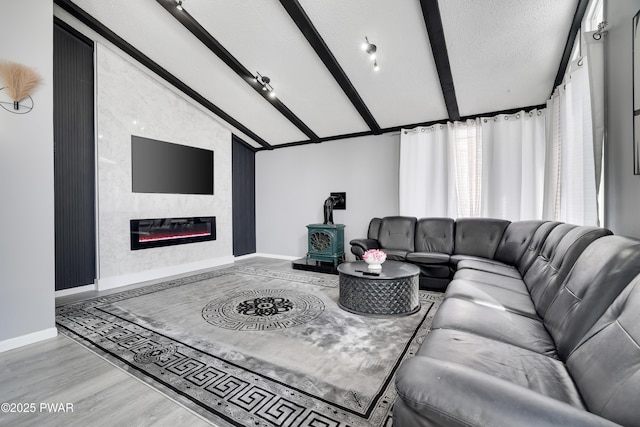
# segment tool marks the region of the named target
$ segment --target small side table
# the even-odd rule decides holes
[[[321,261],[332,262],[336,267],[340,261],[344,260],[344,230],[345,226],[342,224],[311,224],[306,226],[308,229],[308,251],[306,257],[307,263],[310,258]]]
[[[343,263],[338,266],[339,278],[339,306],[345,310],[356,314],[371,315],[397,316],[414,314],[420,309],[419,294],[419,276],[420,270],[416,265],[395,261],[385,261],[382,265],[382,269],[377,276],[365,274],[369,273],[366,262],[362,261]]]

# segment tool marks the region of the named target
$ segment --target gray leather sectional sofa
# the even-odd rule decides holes
[[[640,426],[640,241],[615,235],[606,229],[551,222],[507,223],[501,237],[493,236],[487,244],[491,258],[455,252],[457,241],[471,236],[477,248],[481,247],[478,235],[495,226],[496,220],[476,219],[479,230],[455,229],[454,246],[450,256],[462,255],[448,265],[455,273],[445,292],[445,298],[433,320],[431,328],[416,354],[402,363],[396,374],[398,397],[394,406],[394,426],[596,426],[617,425]]]
[[[524,257],[521,267],[517,267],[520,274],[537,255],[538,247],[531,248],[529,244],[541,244],[546,237],[542,232],[551,231],[548,225],[536,236],[536,242],[531,241],[544,221],[524,221],[512,222],[500,219],[478,218],[466,218],[455,220],[451,218],[420,218],[400,216],[374,218],[370,221],[367,238],[354,239],[350,241],[352,253],[359,259],[367,249],[381,249],[387,253],[387,259],[413,263],[421,268],[420,288],[444,290],[452,278],[461,260],[488,262],[493,262],[515,268],[518,261]],[[594,228],[596,234],[604,231]]]

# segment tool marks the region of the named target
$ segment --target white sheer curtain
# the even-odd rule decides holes
[[[598,211],[598,223],[600,224],[604,221],[603,214],[603,206],[604,195],[602,190],[603,160],[605,136],[604,101],[604,41],[602,37],[594,38],[595,30],[584,34],[585,43],[588,59],[587,63],[589,76],[589,85],[591,101],[595,171]],[[598,22],[602,22],[601,9],[598,17]],[[601,1],[597,1],[598,6],[602,7]]]
[[[480,215],[481,209],[482,188],[483,156],[482,129],[479,119],[462,122],[458,122],[453,125],[453,137],[452,144],[454,148],[455,170],[456,183],[457,217],[476,217]]]
[[[542,217],[544,186],[545,138],[545,117],[542,110],[535,110],[527,113],[521,112],[514,115],[500,115],[493,118],[485,118],[481,119],[483,152],[482,204],[481,216],[514,220],[537,219]]]
[[[594,149],[594,135],[589,78],[588,58],[584,57],[571,64],[563,84],[557,87],[547,105],[547,169],[545,173],[545,200],[542,218],[584,225],[598,225],[597,184],[596,171],[600,169],[600,164],[596,169],[596,153],[599,149]]]
[[[480,119],[401,131],[399,194],[400,214],[419,217],[434,216],[463,217],[483,216],[516,220],[540,218],[542,213],[542,196],[544,177],[544,114],[534,111],[530,113],[521,112],[513,115]]]
[[[420,217],[457,217],[457,206],[455,180],[455,157],[452,143],[453,125],[438,125],[430,127],[401,131],[399,190],[400,215]]]

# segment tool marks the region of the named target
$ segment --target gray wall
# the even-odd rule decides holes
[[[606,19],[609,25],[607,38],[605,80],[605,90],[608,96],[607,105],[608,135],[605,153],[605,226],[617,234],[640,238],[640,222],[637,215],[640,210],[640,176],[633,175],[632,143],[633,139],[632,110],[632,18],[640,9],[640,0],[615,0],[606,2]]]
[[[374,216],[398,215],[398,193],[399,133],[341,140],[256,153],[256,226],[257,253],[295,257],[304,257],[307,251],[307,224],[323,223],[323,202],[333,192],[346,192],[347,210],[334,210],[334,222],[345,224],[345,251],[350,255],[348,241],[353,238],[365,237],[369,221]]]
[[[18,344],[55,335],[54,310],[54,227],[53,158],[53,3],[39,0],[4,1],[0,20],[0,58],[29,66],[39,72],[43,79],[42,85],[33,92],[34,108],[29,114],[19,115],[0,109],[0,223],[3,227],[0,242],[0,351],[15,346],[17,336],[25,339]]]

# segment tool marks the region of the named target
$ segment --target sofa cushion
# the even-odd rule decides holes
[[[584,410],[582,406],[573,406],[516,384],[459,364],[424,356],[407,359],[397,371],[395,383],[399,398],[393,405],[393,425],[417,427],[448,426],[459,427],[482,426],[507,427],[520,426],[614,427],[619,425]]]
[[[385,217],[381,220],[379,229],[378,238],[379,244],[383,251],[389,254],[390,250],[400,250],[405,251],[405,255],[409,252],[414,252],[414,237],[416,218],[414,217],[393,216],[391,217]],[[394,253],[393,256],[398,255]]]
[[[579,393],[570,376],[565,366],[560,360],[554,359],[530,350],[508,344],[504,342],[486,338],[466,331],[441,329],[431,331],[416,355],[429,357],[459,364],[532,390],[541,394],[578,407],[583,407]]]
[[[547,238],[554,228],[561,224],[560,222],[545,222],[537,229],[532,238],[527,249],[520,259],[517,265],[518,270],[522,276],[524,276],[533,263],[538,257]]]
[[[569,234],[579,226],[571,224],[560,224],[552,230],[542,246],[540,253],[523,278],[526,285],[538,310],[538,316],[543,317],[550,301],[546,300],[542,301],[544,295],[550,287],[548,296],[557,291],[580,253],[592,239],[579,240],[586,230]],[[582,244],[574,246],[571,253],[567,252],[577,240]],[[564,245],[560,246],[564,239]]]
[[[448,286],[445,295],[446,298],[462,298],[483,305],[495,307],[531,317],[537,318],[537,314],[530,296],[526,293],[517,292],[489,284],[481,283],[465,280],[458,279],[452,281]]]
[[[484,283],[494,286],[521,293],[525,295],[529,296],[529,292],[523,280],[518,278],[481,271],[470,269],[457,270],[452,280],[463,280],[481,284]]]
[[[515,266],[509,265],[493,260],[469,259],[461,259],[457,265],[457,270],[470,269],[514,278],[521,279],[521,275]]]
[[[507,226],[499,243],[493,258],[498,261],[502,262],[506,264],[515,266],[527,250],[532,239],[536,231],[545,221],[533,220],[531,221],[520,221],[512,222]]]
[[[640,418],[640,407],[638,399],[640,390],[640,276],[629,284],[586,335],[569,357],[566,364],[589,410],[622,425],[638,425]]]
[[[481,257],[481,256],[474,255],[458,254],[454,254],[453,256],[452,254],[450,261],[453,266],[457,269],[460,262],[465,261],[474,261],[483,262],[489,260],[489,259]]]
[[[544,323],[555,341],[559,356],[565,359],[574,347],[623,290],[640,272],[640,241],[619,236],[607,236],[593,242],[582,254],[546,312]]]
[[[544,319],[546,311],[558,292],[564,280],[580,255],[594,241],[606,235],[610,235],[611,231],[602,228],[586,226],[579,226],[572,229],[563,236],[559,243],[552,251],[548,259],[539,257],[524,277],[524,281],[528,288],[539,316]],[[549,238],[564,225],[560,225],[551,232]]]
[[[448,254],[452,254],[454,246],[454,238],[455,220],[451,218],[422,218],[417,220],[415,234],[415,252],[432,252]]]
[[[432,329],[448,329],[468,332],[484,337],[503,342],[551,357],[556,357],[555,343],[545,328],[541,319],[527,316],[509,311],[501,304],[482,304],[459,298],[446,298],[436,313],[432,323]]]
[[[456,220],[454,247],[454,255],[468,255],[491,259],[493,259],[497,248],[506,228],[510,222],[506,220],[499,219],[479,218],[461,218]]]
[[[443,264],[449,265],[450,255],[446,253],[428,252],[410,252],[406,257],[408,261],[415,263],[434,265]]]

